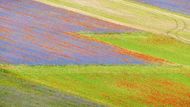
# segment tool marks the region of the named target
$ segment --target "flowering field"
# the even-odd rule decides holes
[[[32,65],[43,64],[51,64],[55,65],[70,64],[144,64],[154,62],[163,62],[164,60],[157,58],[130,51],[117,47],[92,39],[86,37],[76,32],[112,33],[133,32],[140,32],[139,30],[116,24],[111,23],[80,14],[70,11],[63,9],[56,8],[39,3],[34,1],[26,0],[15,1],[13,0],[7,0],[5,1],[1,1],[0,8],[1,13],[0,14],[0,28],[1,26],[0,35],[1,33],[0,39],[1,43],[0,52],[0,60],[5,63],[16,64],[28,64]],[[148,59],[144,58],[147,57]]]
[[[189,13],[190,8],[188,0],[94,0],[0,0],[0,107],[190,107],[190,22]]]
[[[23,105],[21,100],[25,100],[24,101],[25,106],[31,106],[40,107],[44,104],[48,107],[56,106],[86,107],[99,107],[103,106],[110,107],[124,107],[128,106],[137,107],[157,106],[188,107],[190,104],[190,66],[145,66],[136,65],[132,66],[128,65],[124,66],[95,66],[91,65],[87,66],[80,66],[74,65],[76,66],[0,66],[0,83],[1,88],[0,95],[0,104],[12,104]],[[80,96],[85,99],[76,99],[76,96]],[[15,92],[13,90],[17,92],[16,94],[10,94]],[[16,97],[18,98],[15,100],[11,100]],[[69,92],[71,96],[63,96],[68,95]],[[3,73],[1,69],[5,69]],[[11,101],[13,103],[8,103]],[[77,102],[79,104],[76,106]]]
[[[177,12],[184,14],[190,15],[190,1],[188,0],[135,0],[143,3],[145,3],[160,7],[161,8],[167,9],[172,11]]]
[[[53,6],[64,8],[65,8],[88,15],[116,23],[140,29],[144,31],[150,32],[156,34],[160,34],[171,37],[183,42],[190,44],[190,22],[189,15],[187,14],[181,14],[177,12],[182,11],[184,10],[186,13],[190,10],[189,8],[190,6],[188,0],[144,0],[144,1],[148,2],[150,3],[139,2],[136,0],[91,0],[91,2],[88,2],[88,0],[79,0],[81,1],[75,0],[36,0]],[[157,7],[160,6],[163,5],[163,7],[159,8]],[[172,11],[170,9],[175,10],[176,11]],[[139,0],[139,1],[143,1],[143,0]]]

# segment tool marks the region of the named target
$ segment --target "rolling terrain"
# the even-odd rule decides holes
[[[21,77],[21,76],[16,74],[13,72],[7,71],[9,70],[4,68],[6,67],[1,66],[0,69],[0,106],[3,107],[41,107],[45,105],[47,107],[53,107],[51,106],[58,107],[62,106],[77,107],[75,106],[83,107],[85,106],[90,107],[97,106],[104,107],[105,105],[100,104],[92,102],[92,101],[82,99],[81,97],[75,96],[68,93],[62,92],[56,89],[40,84],[37,83]]]
[[[172,62],[176,64],[186,65],[190,65],[190,46],[177,40],[166,36],[153,34],[151,33],[146,33],[132,32],[134,33],[130,33],[112,34],[104,34],[88,33],[84,33],[87,35],[91,37],[105,42],[122,48],[125,49],[133,50],[137,52],[143,53],[147,55],[149,55],[167,60],[167,61]]]
[[[91,2],[88,2],[88,0],[79,0],[81,1],[75,0],[36,0],[53,6],[61,7],[59,8],[65,8],[82,13],[88,15],[101,19],[107,20],[110,21],[124,25],[129,26],[140,29],[146,31],[171,37],[186,43],[190,45],[190,20],[187,16],[189,15],[181,15],[163,9],[148,5],[132,0],[91,0]],[[170,0],[165,0],[168,1],[170,4],[175,3]],[[188,2],[186,7],[189,7]],[[152,0],[148,0],[146,1],[150,1]],[[177,2],[175,2],[176,4],[177,6]]]
[[[89,0],[0,0],[0,107],[95,107],[186,107],[190,107],[190,12],[190,5],[188,0]]]
[[[86,66],[79,66],[75,65],[65,66],[9,66],[1,66],[0,67],[9,71],[10,72],[1,73],[0,75],[5,78],[9,80],[6,75],[13,77],[15,76],[10,74],[16,74],[16,76],[24,80],[34,84],[32,89],[28,89],[34,94],[42,97],[37,98],[43,100],[43,97],[51,97],[45,100],[46,106],[51,98],[57,95],[56,91],[47,91],[47,89],[41,88],[35,85],[38,84],[42,84],[42,86],[52,87],[54,90],[58,90],[64,94],[65,92],[71,94],[76,95],[94,102],[94,105],[100,106],[103,105],[117,107],[136,106],[134,107],[159,106],[168,106],[179,107],[183,106],[188,107],[190,104],[190,77],[189,66],[159,66],[155,65],[151,66],[144,66],[136,65],[132,66],[128,65],[122,66],[114,65],[116,66],[96,66],[92,65]],[[63,99],[66,97],[58,97],[58,99],[54,99],[54,103],[58,101],[57,106],[64,107],[63,103],[68,101]],[[13,83],[20,81],[13,81],[9,83],[1,83],[1,86],[6,86],[11,87],[11,83],[15,87]],[[43,102],[38,101],[36,106],[40,106]],[[20,87],[26,88],[31,87],[24,85]],[[7,97],[0,95],[2,100]],[[76,100],[73,101],[71,96],[71,101],[73,104]],[[16,102],[20,104],[21,99]],[[85,102],[88,104],[93,104],[93,103]],[[83,101],[82,104],[86,104]],[[34,93],[39,91],[39,93]],[[22,96],[19,98],[22,99]]]
[[[0,40],[1,46],[0,58],[4,63],[17,64],[43,65],[47,65],[55,64],[53,65],[74,64],[144,64],[154,62],[164,62],[164,60],[148,56],[123,49],[118,48],[111,45],[105,44],[102,42],[87,38],[77,33],[80,32],[84,32],[107,33],[140,32],[140,30],[135,29],[120,25],[111,23],[86,16],[70,11],[63,9],[55,8],[35,1],[25,0],[14,1],[14,0],[2,1],[0,5],[1,17],[0,15],[1,20],[0,25],[1,29],[0,32],[1,36]],[[144,57],[148,57],[150,59],[145,59]]]

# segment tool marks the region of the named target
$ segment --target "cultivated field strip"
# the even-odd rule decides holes
[[[160,7],[161,8],[167,9],[171,11],[178,12],[184,14],[190,15],[190,1],[188,0],[135,0],[137,1],[149,4]]]
[[[92,101],[69,93],[60,91],[51,87],[50,87],[27,80],[28,79],[18,77],[14,74],[0,66],[0,106],[3,107],[47,107],[51,107],[56,105],[60,105],[63,107],[106,107],[103,105]],[[14,83],[14,87],[13,85]],[[24,100],[24,104],[23,102]]]
[[[15,64],[27,64],[32,65],[43,64],[47,65],[52,64],[60,65],[65,64],[144,64],[152,62],[156,62],[152,56],[149,60],[145,60],[145,55],[140,56],[137,54],[133,54],[135,52],[121,53],[121,49],[101,42],[85,38],[86,37],[81,38],[77,32],[93,32],[98,33],[133,32],[138,31],[138,30],[124,26],[119,25],[100,20],[63,9],[56,8],[33,1],[29,0],[1,0],[0,3],[0,58],[1,62]]]

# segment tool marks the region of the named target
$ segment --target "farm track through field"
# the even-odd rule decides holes
[[[171,29],[168,31],[167,30],[167,35],[172,37],[176,39],[185,43],[190,44],[190,40],[184,38],[179,35],[179,32],[183,31],[186,27],[186,25],[185,20],[184,22],[181,18],[181,20],[179,19],[171,18],[171,21],[172,19],[175,23],[175,27]]]

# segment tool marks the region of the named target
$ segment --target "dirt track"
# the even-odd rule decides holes
[[[167,35],[172,37],[176,39],[185,43],[190,44],[190,40],[184,38],[179,35],[179,32],[183,31],[186,27],[186,23],[182,20],[171,18],[171,20],[173,20],[176,26],[167,32]]]

